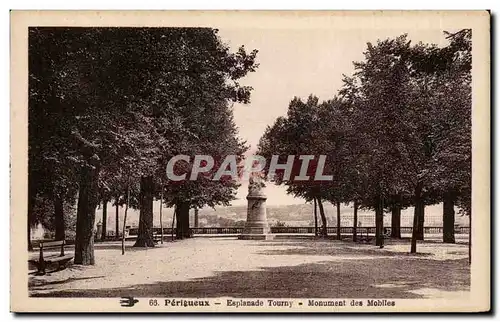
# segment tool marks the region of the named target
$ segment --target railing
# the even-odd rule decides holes
[[[242,233],[244,228],[242,227],[205,227],[201,228],[199,227],[197,228],[191,228],[191,230],[194,235],[199,234],[240,234]]]
[[[242,234],[244,227],[198,227],[190,229],[194,235],[221,235]],[[271,227],[271,233],[276,234],[314,234],[314,227],[292,227],[286,226],[284,227]],[[357,227],[357,234],[364,235],[375,234],[375,227]],[[443,234],[443,227],[424,227],[424,234]],[[469,227],[455,227],[455,233],[460,234],[469,234]],[[341,227],[341,234],[353,234],[353,227]],[[412,227],[401,227],[401,234],[412,234]],[[129,236],[135,236],[138,234],[138,227],[129,228]],[[327,227],[327,234],[337,234],[337,227]],[[172,227],[163,228],[163,235],[172,235]],[[153,234],[160,235],[161,229],[155,226]],[[384,227],[384,234],[390,234],[392,228],[388,227]],[[176,231],[174,227],[173,231],[174,235]]]
[[[196,235],[199,234],[203,235],[220,234],[241,234],[243,231],[243,227],[205,227],[201,228],[200,227],[196,228],[190,228],[192,233]],[[134,236],[138,234],[138,228],[134,227],[129,229],[129,235]],[[172,228],[168,227],[169,228],[163,228],[163,235],[172,235]],[[161,229],[156,227],[152,229],[154,235],[161,235]],[[176,232],[176,228],[174,228],[173,231],[174,235]]]
[[[271,232],[277,234],[283,233],[298,234],[314,234],[314,227],[283,227],[279,226],[281,227],[271,227]]]

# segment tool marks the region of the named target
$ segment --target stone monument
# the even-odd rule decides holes
[[[271,240],[275,237],[271,233],[267,220],[266,201],[267,198],[261,189],[265,186],[264,185],[261,175],[252,175],[250,178],[248,195],[246,196],[248,202],[247,213],[247,220],[242,233],[238,238],[245,240]]]

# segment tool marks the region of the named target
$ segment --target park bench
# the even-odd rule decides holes
[[[40,242],[40,249],[39,258],[30,260],[30,261],[36,265],[38,270],[36,275],[45,275],[45,269],[48,264],[54,263],[58,263],[58,270],[64,269],[69,261],[73,259],[73,255],[65,255],[64,250],[65,240],[58,241]],[[44,251],[52,249],[60,249],[60,253],[52,254],[44,256]]]
[[[371,235],[367,232],[365,234],[361,233],[357,236],[357,241],[363,243],[371,243],[375,238],[375,236]],[[382,235],[384,239],[389,239],[391,234],[391,232],[390,228],[388,228],[384,227],[384,229]]]
[[[161,235],[159,234],[153,234],[153,241],[156,245],[157,244],[161,241]]]
[[[361,234],[357,236],[357,241],[363,243],[370,243],[373,239],[373,237],[369,235],[368,234],[368,233],[364,234]]]

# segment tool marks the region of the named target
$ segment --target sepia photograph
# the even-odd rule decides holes
[[[11,16],[11,279],[11,311],[20,312],[479,312],[490,311],[490,190],[489,15],[488,11],[171,12],[118,12],[12,11]]]

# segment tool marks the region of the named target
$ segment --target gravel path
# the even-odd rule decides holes
[[[307,240],[243,241],[232,238],[195,238],[181,241],[167,242],[154,248],[144,249],[132,248],[133,242],[127,242],[126,255],[121,255],[120,243],[111,242],[96,244],[96,266],[74,265],[62,271],[50,272],[44,276],[30,275],[29,286],[31,296],[81,296],[85,297],[150,296],[218,297],[226,296],[243,297],[345,297],[356,298],[372,297],[389,298],[417,298],[454,297],[467,295],[470,283],[467,245],[461,244],[421,243],[418,248],[419,254],[408,254],[409,246],[408,241],[388,242],[383,249],[369,245],[335,241]]]

